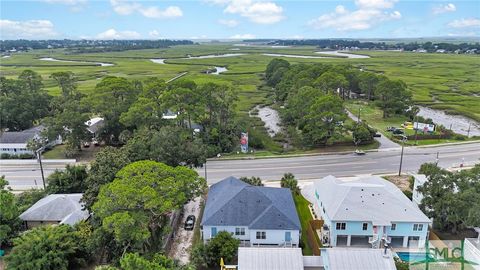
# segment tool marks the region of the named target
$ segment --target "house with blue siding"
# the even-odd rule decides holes
[[[316,214],[324,220],[324,226],[321,232],[323,245],[328,246],[346,246],[382,248],[387,245],[391,247],[423,247],[426,239],[428,239],[428,229],[431,222],[425,214],[392,183],[378,176],[358,178],[349,181],[337,179],[333,176],[328,176],[314,182],[314,198],[315,202],[313,207]]]
[[[226,231],[231,233],[235,237],[241,241],[242,246],[279,246],[298,247],[301,227],[301,226],[290,189],[255,186],[250,185],[234,177],[230,177],[210,186],[201,224],[202,236],[205,242],[214,237],[219,231]]]

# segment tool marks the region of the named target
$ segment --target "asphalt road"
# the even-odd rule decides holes
[[[400,158],[400,148],[383,149],[378,152],[369,152],[364,156],[356,156],[352,154],[341,154],[280,158],[240,160],[212,160],[207,162],[207,180],[210,185],[229,176],[244,177],[258,176],[263,180],[279,180],[285,172],[291,172],[299,179],[313,179],[331,175],[340,177],[370,174],[381,174],[398,173]],[[463,162],[466,166],[480,163],[480,142],[475,143],[456,145],[447,145],[436,147],[420,148],[410,147],[404,149],[403,172],[416,172],[422,163],[429,162],[436,162],[437,151],[439,155],[439,165],[446,168],[457,167]],[[20,165],[2,165],[0,167],[0,175],[4,175],[14,190],[23,190],[42,186],[40,168],[38,164]],[[45,177],[49,175],[56,169],[64,169],[64,164],[56,163],[54,164],[44,164]],[[205,176],[205,169],[200,167],[198,171],[201,176]]]
[[[338,177],[352,176],[366,174],[381,174],[398,173],[399,167],[401,150],[397,148],[376,152],[369,152],[363,156],[356,156],[352,154],[311,156],[287,158],[258,159],[250,160],[216,160],[207,162],[207,180],[211,184],[230,176],[240,177],[245,176],[249,177],[254,176],[260,177],[263,180],[279,180],[285,172],[292,172],[299,179],[313,179],[323,177],[331,174]],[[438,165],[447,168],[460,166],[462,162],[466,165],[472,165],[476,163],[480,163],[480,143],[467,144],[424,148],[416,148],[410,147],[404,149],[404,154],[402,172],[416,172],[423,163],[436,161],[437,151],[439,154]],[[205,169],[198,169],[200,175],[205,176]]]

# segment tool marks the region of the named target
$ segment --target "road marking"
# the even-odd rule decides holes
[[[320,167],[331,166],[352,165],[352,163],[334,163],[332,164],[316,164],[312,165],[294,166],[287,166],[267,167],[243,168],[236,168],[235,171],[243,171],[262,170],[276,170],[287,169],[308,168],[316,168]],[[228,169],[208,169],[208,172],[227,172],[232,171],[232,167]],[[378,162],[374,162],[368,161],[366,162],[357,162],[353,164],[375,164]]]

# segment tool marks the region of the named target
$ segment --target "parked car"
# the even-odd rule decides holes
[[[387,131],[391,132],[397,129],[395,128],[397,127],[387,127],[386,130]]]
[[[88,142],[84,142],[83,145],[83,147],[87,148],[90,147],[90,143]]]
[[[396,129],[391,132],[394,134],[404,134],[404,131],[401,129]]]
[[[91,142],[95,145],[93,146],[99,146],[99,143],[97,139],[95,139]]]
[[[381,137],[381,134],[379,133],[374,133],[373,137]]]
[[[187,230],[193,230],[194,228],[195,221],[196,217],[193,215],[189,215],[186,220],[184,225],[184,229]]]

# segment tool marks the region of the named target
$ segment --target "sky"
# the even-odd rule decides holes
[[[144,1],[126,0],[39,0],[33,1],[11,0],[0,0],[0,39],[165,39],[241,39],[264,38],[301,39],[341,38],[407,38],[430,37],[471,37],[480,38],[480,0],[463,1],[445,0],[430,1],[408,0],[354,0],[348,1],[326,0],[279,0],[212,0],[182,1],[148,0]]]

